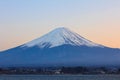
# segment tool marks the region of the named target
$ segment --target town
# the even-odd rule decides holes
[[[0,75],[7,74],[5,75],[10,74],[8,75],[12,74],[10,75],[15,74],[33,74],[48,75],[58,75],[73,74],[73,75],[76,74],[82,74],[80,75],[89,74],[87,75],[92,74],[120,74],[120,68],[113,68],[99,67],[95,68],[91,67],[48,67],[44,68],[46,67],[34,68],[26,67],[23,67],[19,68],[0,68]]]

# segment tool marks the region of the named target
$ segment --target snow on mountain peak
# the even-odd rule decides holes
[[[74,45],[75,46],[79,46],[83,45],[92,47],[96,46],[100,46],[101,45],[92,42],[82,37],[76,33],[73,32],[66,28],[62,27],[58,28],[41,37],[25,44],[21,47],[25,46],[29,47],[38,46],[41,48],[48,47],[50,48],[66,44]]]

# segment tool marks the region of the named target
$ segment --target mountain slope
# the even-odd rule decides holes
[[[60,66],[120,66],[120,49],[116,49],[103,46],[90,41],[73,32],[68,29],[64,28],[60,28],[56,29],[42,37],[27,43],[12,49],[7,50],[0,53],[0,67],[36,67],[43,66],[47,67]]]

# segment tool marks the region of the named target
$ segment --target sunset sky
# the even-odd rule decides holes
[[[63,26],[71,29],[71,30],[76,32],[82,36],[94,42],[107,46],[116,48],[120,48],[120,0],[0,0],[0,51],[8,49],[20,45],[37,38],[43,35],[56,28]]]

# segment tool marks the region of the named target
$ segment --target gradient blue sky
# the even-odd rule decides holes
[[[4,50],[10,48],[20,45],[24,43],[32,40],[39,37],[44,34],[53,29],[62,26],[64,26],[78,33],[84,37],[93,41],[107,46],[120,48],[120,0],[0,0],[0,50]]]

